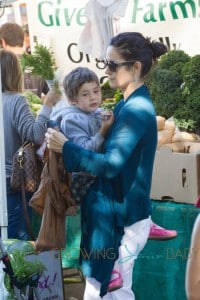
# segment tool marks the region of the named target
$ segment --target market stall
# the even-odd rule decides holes
[[[30,0],[20,1],[13,5],[16,21],[22,25],[28,20],[30,30],[32,49],[35,41],[52,47],[57,63],[62,74],[80,64],[93,68],[98,74],[102,81],[105,79],[104,69],[98,60],[105,55],[105,48],[94,47],[94,35],[87,37],[91,30],[91,24],[95,18],[91,18],[91,11],[95,8],[91,4],[98,4],[98,9],[108,17],[104,23],[99,22],[103,27],[104,32],[108,29],[108,35],[98,36],[98,40],[95,46],[105,45],[110,37],[119,31],[131,30],[138,31],[142,28],[145,34],[166,43],[169,49],[182,49],[193,55],[198,54],[199,36],[197,30],[199,23],[198,14],[199,4],[197,0],[186,5],[185,1],[167,1],[165,9],[162,3],[151,4],[147,1],[47,1],[38,0],[34,1]],[[137,300],[143,300],[160,299],[165,300],[174,299],[178,300],[186,299],[184,288],[185,270],[190,239],[194,221],[200,210],[193,205],[199,193],[199,181],[196,172],[199,167],[199,163],[194,154],[191,154],[193,165],[189,162],[188,169],[181,165],[182,187],[183,193],[188,192],[185,199],[181,195],[177,204],[176,194],[172,194],[174,202],[159,201],[163,197],[171,195],[173,181],[165,180],[160,183],[156,179],[162,180],[166,175],[168,179],[172,179],[165,169],[169,167],[168,160],[169,152],[166,160],[158,155],[164,152],[158,152],[155,167],[162,171],[161,176],[155,171],[152,190],[152,198],[158,201],[152,200],[153,212],[153,220],[163,227],[177,230],[179,236],[172,241],[161,242],[149,241],[136,263],[136,271],[133,280]],[[66,248],[62,250],[62,267],[79,267],[78,263],[80,236],[80,213],[79,215],[66,218],[67,237]],[[7,222],[5,173],[3,124],[2,103],[0,96],[0,172],[1,176],[0,191],[0,223],[2,240],[7,238]],[[33,225],[37,234],[41,219],[36,216],[33,220]],[[175,154],[170,153],[170,160],[172,155],[185,159],[187,154]],[[23,19],[22,9],[27,8],[27,18]],[[185,183],[185,169],[188,175],[192,174]],[[95,10],[95,16],[102,17]],[[119,27],[119,17],[123,19]],[[161,161],[166,163],[161,169]],[[116,19],[113,27],[113,15]],[[96,33],[100,29],[95,25]],[[195,46],[191,47],[194,40],[196,41]],[[88,38],[88,44],[84,43]],[[192,177],[192,185],[189,184]],[[173,160],[172,164],[177,165]],[[193,194],[191,198],[190,190]],[[86,7],[87,3],[91,5]]]

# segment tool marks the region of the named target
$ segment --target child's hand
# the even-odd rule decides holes
[[[102,125],[100,129],[100,134],[105,137],[105,136],[107,133],[109,129],[112,125],[114,121],[114,116],[113,112],[108,110],[104,110],[104,112],[103,110],[101,114],[102,116]]]

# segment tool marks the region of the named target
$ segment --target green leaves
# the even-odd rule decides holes
[[[26,260],[26,253],[20,250],[16,249],[9,254],[9,256],[10,260],[14,274],[20,283],[27,282],[27,279],[31,278],[32,276],[37,274],[38,275],[42,274],[42,272],[46,270],[45,266],[38,260],[36,258],[34,262],[30,262]],[[10,284],[10,279],[7,273],[5,276],[4,280],[5,286],[8,291],[10,295],[9,300],[11,300],[16,299],[14,293],[14,291]],[[24,288],[22,288],[23,292]]]
[[[12,266],[15,276],[17,276],[18,280],[24,281],[26,279],[30,277],[35,274],[41,274],[45,269],[44,265],[38,260],[33,261],[35,262],[30,262],[25,259],[25,253],[21,252],[22,251],[15,249],[11,255],[10,256]]]
[[[115,105],[119,101],[123,98],[122,92],[118,89],[117,90],[110,87],[109,82],[110,81],[106,81],[102,86],[101,84],[102,96],[103,102],[101,106],[102,107],[105,109],[109,110],[113,110]]]
[[[43,79],[52,80],[53,80],[55,75],[55,71],[57,70],[55,58],[54,57],[51,48],[45,47],[47,46],[37,44],[34,49],[34,52],[31,54],[24,53],[21,58],[21,62],[23,70],[30,70],[32,74],[41,76]]]
[[[41,109],[42,105],[41,99],[35,94],[32,91],[26,90],[23,94],[26,98],[28,101],[31,111],[35,117],[36,117],[39,110]]]
[[[200,107],[200,84],[199,86],[200,78],[200,55],[196,55],[191,57],[181,50],[172,50],[161,57],[161,58],[150,73],[146,81],[148,87],[152,96],[157,115],[161,115],[167,118],[174,117],[177,125],[187,130],[191,130],[195,131],[200,125],[200,113],[199,115]]]

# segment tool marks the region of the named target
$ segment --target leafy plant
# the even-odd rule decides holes
[[[109,81],[106,81],[105,83],[101,85],[102,94],[102,98],[103,100],[109,98],[114,98],[114,94],[116,93],[116,89],[111,88],[109,84]]]
[[[187,119],[189,120],[178,118],[180,119],[173,118],[177,127],[180,129],[184,128],[182,129],[193,132],[193,128],[194,129],[196,124],[194,123],[196,122],[191,119]]]
[[[199,71],[200,67],[200,55],[196,55],[191,57],[181,50],[172,50],[161,57],[161,58],[152,70],[147,78],[146,82],[152,96],[153,101],[157,114],[168,118],[172,116],[174,117],[178,126],[190,131],[196,131],[200,125],[200,113],[199,115],[200,107],[200,88],[199,84],[200,80],[200,75]]]
[[[34,52],[31,54],[24,53],[21,58],[21,62],[23,69],[23,70],[28,69],[30,70],[32,74],[41,76],[44,79],[49,80],[53,80],[55,75],[55,71],[57,70],[55,58],[54,57],[51,48],[45,47],[47,46],[37,44],[34,49]]]
[[[187,54],[182,50],[172,50],[161,56],[161,57],[158,63],[161,68],[164,69],[168,69],[168,70],[172,69],[176,70],[180,75],[182,67],[186,62],[188,62],[190,58],[188,54]]]
[[[27,278],[28,279],[35,275],[41,275],[46,269],[45,267],[40,261],[36,260],[34,262],[30,262],[26,260],[26,253],[17,249],[15,249],[11,254],[10,252],[9,256],[12,267],[14,274],[16,277],[18,282],[22,283],[27,282]],[[10,283],[10,279],[7,273],[4,279],[5,286],[8,291],[10,295],[10,300],[16,299],[15,298],[14,291]],[[22,292],[23,292],[24,288],[21,288]]]
[[[25,99],[27,99],[31,110],[34,116],[37,116],[38,111],[40,110],[42,106],[41,99],[35,94],[31,91],[27,90],[22,94],[27,98]]]
[[[102,103],[101,107],[107,110],[113,110],[116,104],[116,102],[114,98],[106,98],[108,99],[104,99],[104,101]]]
[[[103,100],[102,107],[108,110],[113,110],[117,102],[121,100],[123,97],[123,96],[120,90],[118,88],[117,90],[110,87],[109,82],[110,81],[106,81],[101,87],[102,93],[102,98]]]
[[[184,101],[184,104],[180,108],[175,111],[174,116],[175,118],[179,120],[179,122],[187,121],[188,124],[187,127],[182,127],[188,129],[189,129],[194,132],[199,131],[200,125],[200,113],[199,115],[200,107],[200,89],[197,84],[197,88],[193,90],[192,91],[192,92],[183,97]]]
[[[200,71],[200,55],[195,55],[186,63],[184,65],[181,71],[184,83],[185,83],[183,89],[187,88],[189,92],[188,94],[191,94],[193,91],[194,90],[198,89],[199,91],[200,74],[199,69]]]
[[[162,69],[158,64],[153,70],[147,83],[151,94],[157,115],[162,115],[167,119],[174,115],[175,110],[181,106],[182,106],[182,98],[180,86],[182,83],[181,79],[177,71],[172,70],[168,69]]]

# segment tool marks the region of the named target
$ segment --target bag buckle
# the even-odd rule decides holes
[[[19,168],[23,169],[21,168],[23,168],[23,163],[22,165],[23,159],[23,149],[20,149],[18,153],[18,157],[17,160],[19,164]]]

